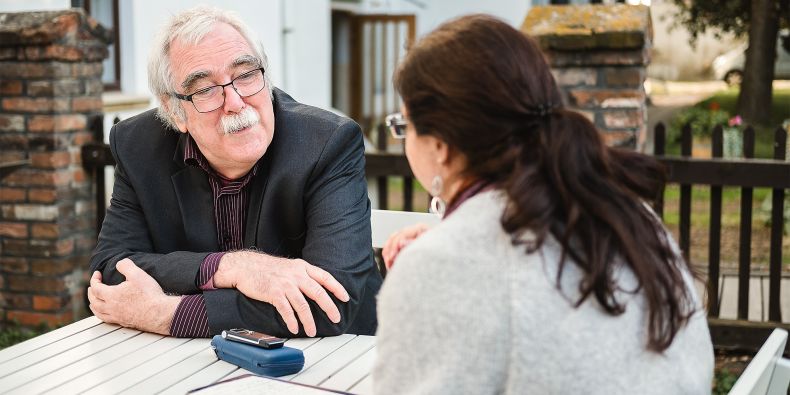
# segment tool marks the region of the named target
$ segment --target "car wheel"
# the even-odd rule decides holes
[[[723,79],[729,86],[737,86],[741,84],[743,79],[743,76],[742,71],[738,70],[732,70],[728,72],[727,72]]]

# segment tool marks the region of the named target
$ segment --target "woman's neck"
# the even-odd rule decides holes
[[[458,176],[456,177],[447,178],[444,182],[445,184],[442,192],[439,197],[443,200],[449,203],[453,201],[458,195],[461,192],[467,187],[473,183],[474,183],[474,179],[467,177],[462,177]]]
[[[453,197],[452,200],[447,201],[447,207],[444,216],[446,217],[454,211],[467,200],[481,192],[485,191],[492,188],[492,183],[483,179],[467,179],[467,182],[463,183]]]

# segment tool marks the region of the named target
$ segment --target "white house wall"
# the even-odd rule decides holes
[[[520,27],[531,5],[531,0],[496,0],[492,1],[470,0],[362,0],[354,7],[350,7],[339,1],[338,6],[342,8],[355,10],[361,13],[403,13],[416,15],[416,33],[418,37],[429,32],[445,21],[464,15],[474,13],[487,13],[502,19],[515,27]]]
[[[331,104],[332,85],[331,70],[331,12],[329,0],[283,0],[283,7],[283,68],[280,77],[283,82],[282,87],[295,98],[301,102],[328,109]]]
[[[329,0],[220,0],[197,1],[193,0],[145,0],[125,1],[121,0],[120,19],[122,79],[123,93],[138,94],[148,93],[146,67],[150,45],[155,34],[171,15],[199,4],[212,5],[237,12],[263,44],[269,60],[268,72],[275,85],[282,88],[303,102],[321,107],[328,107],[331,95],[330,37]]]
[[[71,0],[2,0],[0,3],[0,12],[14,12],[31,11],[35,10],[38,11],[59,10],[69,8],[71,7]]]
[[[519,28],[527,14],[530,4],[530,0],[504,0],[490,1],[468,0],[440,0],[430,1],[424,0],[425,8],[417,11],[417,32],[418,36],[424,35],[432,30],[442,23],[450,19],[463,15],[473,13],[485,13],[493,15],[504,20],[513,26]]]
[[[120,2],[120,36],[122,75],[121,85],[124,93],[135,94],[148,94],[147,75],[147,63],[154,36],[172,15],[199,4],[211,5],[234,11],[250,26],[253,33],[263,44],[269,59],[269,74],[276,85],[281,85],[280,71],[282,67],[282,43],[281,0],[246,1],[242,0],[208,0],[204,1],[182,0],[144,0],[124,1]]]

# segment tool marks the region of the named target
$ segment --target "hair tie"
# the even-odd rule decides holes
[[[549,116],[554,113],[555,107],[550,103],[548,104],[541,104],[531,108],[528,107],[527,114],[534,117],[545,118]]]

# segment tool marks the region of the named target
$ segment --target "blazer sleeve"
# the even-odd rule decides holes
[[[371,243],[370,210],[364,169],[365,165],[363,140],[361,131],[355,122],[348,120],[336,127],[326,144],[307,182],[304,195],[306,230],[302,259],[327,271],[337,279],[349,293],[350,299],[347,303],[340,302],[329,293],[341,313],[341,320],[339,324],[332,323],[315,302],[307,298],[316,323],[318,336],[330,336],[344,333],[356,317],[368,287],[369,276],[379,276],[373,262]],[[292,337],[275,308],[269,304],[253,300],[234,290],[222,289],[204,293],[209,324],[212,333],[217,333],[224,328],[235,327],[253,328],[264,332],[282,336]],[[303,327],[299,334],[304,336]]]
[[[165,254],[156,253],[148,229],[148,225],[134,187],[130,181],[126,169],[130,164],[125,163],[125,157],[120,151],[116,130],[117,124],[110,132],[110,147],[116,163],[112,197],[99,236],[97,246],[90,260],[91,272],[98,270],[102,272],[104,283],[114,285],[126,280],[116,269],[116,264],[120,259],[128,258],[154,278],[167,293],[190,294],[198,293],[197,277],[200,265],[209,252],[194,252],[178,251]]]

